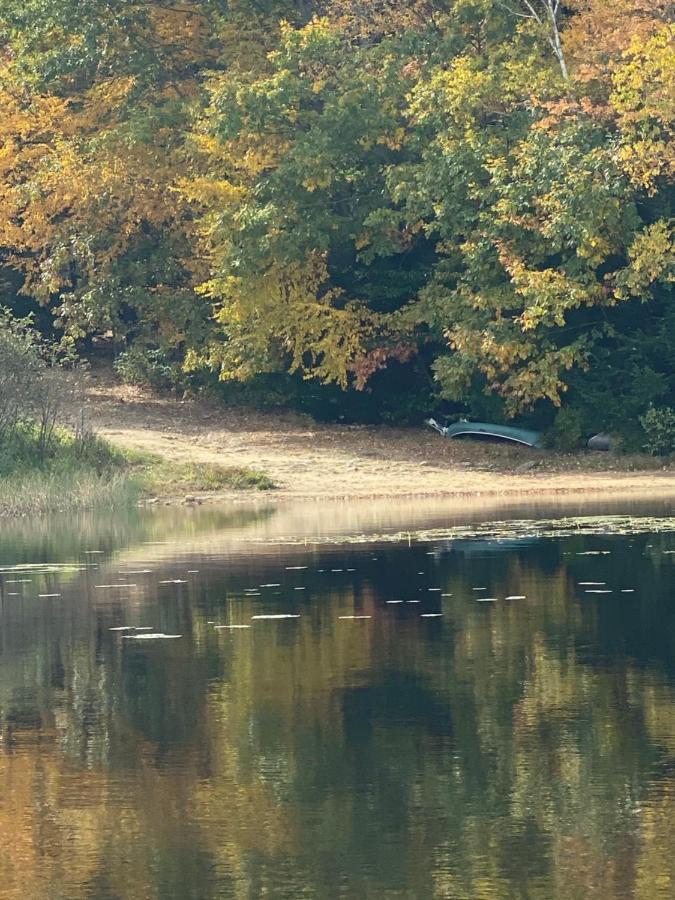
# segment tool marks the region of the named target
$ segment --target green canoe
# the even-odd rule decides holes
[[[445,437],[460,437],[464,436],[481,438],[482,437],[499,439],[537,448],[543,447],[543,436],[540,432],[515,426],[476,422],[461,421],[445,427],[440,426],[434,419],[430,419],[425,422]]]

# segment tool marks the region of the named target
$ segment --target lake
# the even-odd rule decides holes
[[[438,502],[433,508],[355,506],[280,508],[270,505],[136,511],[127,515],[7,522],[0,524],[0,898],[62,900],[257,898],[448,898],[452,900],[670,898],[675,895],[675,529],[672,501],[644,505],[500,509]]]

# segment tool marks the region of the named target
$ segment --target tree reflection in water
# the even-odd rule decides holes
[[[96,592],[97,579],[121,578],[111,561],[95,572],[75,569],[36,576],[19,591],[11,591],[3,574],[0,628],[0,897],[134,898],[283,897],[593,898],[602,899],[671,897],[675,889],[675,726],[673,586],[675,534],[635,534],[535,540],[513,545],[482,541],[340,546],[237,555],[164,556],[128,590]],[[129,622],[185,635],[181,640],[137,647],[109,628]],[[252,630],[216,630],[213,623],[248,623],[253,614],[293,609],[300,620],[255,623]],[[587,595],[579,581],[606,581],[609,595]],[[485,586],[498,603],[476,603],[472,587]],[[46,577],[61,597],[36,599]],[[386,604],[391,599],[420,599],[420,604]],[[373,616],[367,621],[339,620],[349,614]],[[420,619],[421,612],[443,612],[442,618]],[[180,576],[186,584],[159,584]],[[579,555],[600,548],[609,555]]]

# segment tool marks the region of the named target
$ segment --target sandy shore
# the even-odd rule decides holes
[[[675,495],[675,467],[646,457],[625,457],[594,453],[567,455],[516,447],[447,440],[429,430],[315,424],[311,419],[295,414],[250,412],[211,406],[201,401],[183,401],[116,384],[109,379],[92,377],[86,388],[85,405],[95,430],[119,447],[153,452],[173,461],[188,461],[243,466],[263,471],[273,479],[278,488],[268,496],[274,501],[403,497],[407,496],[454,497],[541,495],[623,496],[627,493],[654,496]]]

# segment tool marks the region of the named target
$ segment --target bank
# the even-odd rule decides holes
[[[453,497],[550,495],[675,495],[675,461],[647,456],[589,452],[566,454],[521,447],[445,439],[427,428],[400,428],[319,424],[305,416],[287,412],[263,412],[239,407],[225,408],[197,399],[185,400],[95,377],[89,381],[81,401],[96,432],[120,450],[159,457],[169,466],[191,466],[196,473],[208,466],[261,473],[276,487],[265,496],[270,501],[415,497]],[[224,486],[202,492],[205,501],[241,495]],[[185,496],[182,489],[172,493],[176,501]]]

